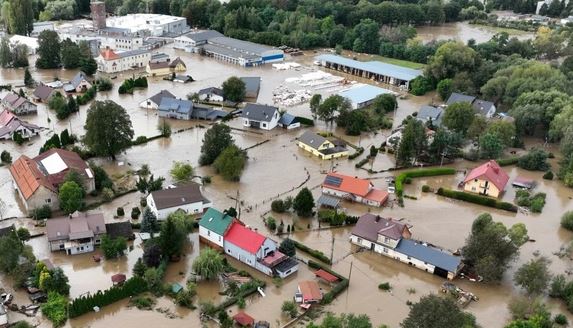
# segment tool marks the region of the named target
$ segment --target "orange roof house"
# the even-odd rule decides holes
[[[299,303],[307,304],[312,303],[317,303],[321,301],[323,296],[322,292],[317,282],[313,281],[303,281],[298,283],[298,291],[299,295],[297,295],[297,301],[301,301]]]
[[[509,178],[508,174],[502,169],[496,161],[491,160],[473,169],[466,177],[463,182],[464,189],[465,191],[493,197],[499,197],[504,190]]]
[[[332,172],[326,176],[326,177],[322,185],[322,193],[326,195],[330,195],[356,202],[359,202],[368,205],[380,207],[385,203],[388,198],[388,193],[382,190],[374,188],[373,184],[368,180]]]
[[[86,162],[80,158],[77,153],[61,149],[51,149],[33,158],[22,155],[11,165],[9,169],[13,179],[15,189],[18,190],[20,197],[28,210],[32,210],[47,205],[54,210],[59,208],[59,203],[57,193],[60,186],[64,181],[67,174],[71,171],[77,172],[84,181],[84,187],[88,193],[96,188],[93,173]]]

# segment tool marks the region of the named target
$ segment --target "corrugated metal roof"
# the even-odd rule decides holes
[[[322,195],[318,198],[317,203],[317,204],[323,206],[327,206],[335,208],[339,206],[340,200],[337,198],[331,197],[326,195]]]
[[[361,62],[359,61],[335,55],[328,54],[324,54],[316,57],[317,60],[321,61],[325,61],[359,69],[381,75],[393,77],[405,81],[410,81],[422,75],[422,71],[399,66],[378,61]]]
[[[430,246],[425,245],[415,241],[406,239],[402,239],[394,250],[398,252],[427,263],[446,270],[450,272],[457,272],[459,266],[461,262],[460,258]]]
[[[350,89],[345,90],[338,93],[339,95],[348,99],[352,102],[359,104],[367,102],[372,100],[379,95],[384,94],[392,94],[393,92],[389,90],[370,85],[362,85],[360,86],[354,87]]]

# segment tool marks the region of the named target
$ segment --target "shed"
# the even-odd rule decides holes
[[[325,195],[321,195],[318,199],[317,201],[317,205],[320,207],[321,206],[333,208],[338,208],[340,201],[340,199],[333,197]]]
[[[319,286],[317,282],[313,281],[303,281],[298,283],[298,289],[301,297],[299,302],[304,304],[308,303],[317,303],[321,301],[323,296]]]
[[[389,90],[370,85],[360,85],[340,92],[337,94],[347,99],[351,102],[353,109],[359,109],[371,105],[376,97],[383,94],[392,94],[393,92]]]
[[[334,283],[338,281],[339,279],[338,277],[322,269],[319,269],[319,270],[315,272],[315,276],[320,278],[328,282],[329,283]]]
[[[512,186],[520,188],[531,189],[532,189],[535,187],[536,183],[534,180],[525,178],[523,177],[520,176],[516,177],[512,183]]]
[[[253,326],[255,321],[254,318],[244,312],[239,312],[232,317],[235,322],[239,325],[243,327],[248,327]]]
[[[119,273],[114,275],[111,278],[113,285],[122,285],[126,280],[126,275],[124,274]]]
[[[176,294],[177,294],[183,290],[183,286],[180,284],[176,282],[171,285],[171,291]]]

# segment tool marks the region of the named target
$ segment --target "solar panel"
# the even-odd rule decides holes
[[[331,185],[339,188],[342,182],[342,178],[333,176],[327,176],[325,179],[324,184]]]

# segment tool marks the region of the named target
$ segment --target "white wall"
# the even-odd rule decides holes
[[[161,209],[158,210],[151,193],[147,197],[147,203],[150,209],[156,216],[158,220],[164,220],[172,213],[178,210],[182,210],[188,214],[198,214],[203,213],[204,210],[212,206],[212,203],[208,203],[198,202],[188,204],[169,208]]]
[[[200,225],[199,228],[199,236],[221,247],[225,246],[224,245],[223,237],[215,232],[211,231]]]

